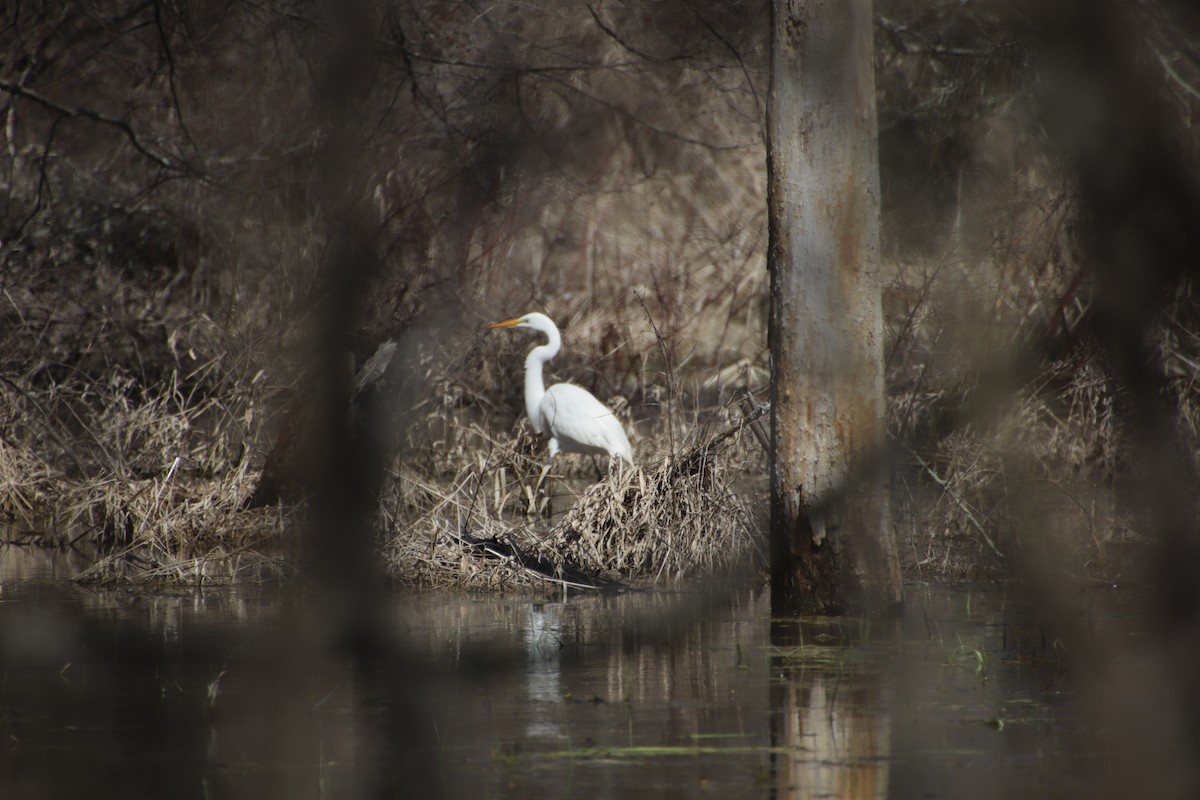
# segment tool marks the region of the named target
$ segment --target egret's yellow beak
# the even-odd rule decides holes
[[[488,329],[496,329],[507,328],[519,325],[522,321],[521,318],[515,318],[493,324],[487,326]]]

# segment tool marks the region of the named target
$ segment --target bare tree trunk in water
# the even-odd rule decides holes
[[[882,472],[884,437],[883,347],[879,265],[879,189],[871,1],[774,0],[768,132],[771,308],[769,338],[772,376],[771,475],[772,604],[776,613],[831,612],[861,601],[900,603],[902,594],[899,564]]]

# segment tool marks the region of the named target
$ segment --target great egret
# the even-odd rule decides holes
[[[584,388],[570,383],[558,383],[545,390],[542,367],[560,351],[561,338],[558,328],[550,318],[537,311],[520,317],[490,325],[489,329],[528,328],[546,334],[548,343],[532,348],[525,361],[525,381],[524,394],[527,412],[533,426],[538,433],[550,433],[549,454],[551,462],[559,452],[568,452],[620,457],[632,465],[633,455],[631,446],[621,424],[612,411]]]

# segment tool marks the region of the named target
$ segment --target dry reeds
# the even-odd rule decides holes
[[[3,267],[10,300],[21,298],[19,323],[6,330],[6,358],[0,368],[0,521],[14,542],[77,549],[94,560],[78,579],[97,582],[164,583],[229,582],[280,574],[282,566],[274,545],[282,530],[284,510],[242,511],[270,394],[261,361],[253,355],[256,304],[248,304],[244,319],[225,328],[195,309],[202,305],[200,296],[183,290],[179,277],[150,270],[126,272],[116,268],[117,253],[92,252],[97,264],[56,263],[76,252],[32,249],[7,252]],[[74,269],[89,279],[50,284],[44,275]],[[91,311],[106,306],[115,319]],[[54,265],[38,270],[35,257]]]
[[[535,552],[562,569],[569,568],[615,580],[639,578],[654,582],[723,572],[745,563],[756,548],[749,512],[738,493],[729,484],[716,449],[702,442],[681,455],[669,456],[644,468],[618,469],[606,479],[589,488],[545,539],[541,539]]]
[[[1140,539],[1130,506],[1119,501],[1116,486],[1127,477],[1130,446],[1112,386],[1100,368],[1096,354],[1083,349],[1073,360],[1048,363],[1025,385],[1012,392],[987,418],[975,419],[938,439],[928,449],[906,453],[914,471],[905,475],[901,504],[912,514],[907,537],[909,569],[946,578],[974,578],[1004,573],[1013,563],[1053,549],[1053,562],[1080,573],[1103,577],[1111,567],[1110,551]],[[893,398],[893,418],[929,413],[930,404],[944,401],[938,393]]]
[[[210,402],[197,404],[193,408],[171,411],[162,396],[131,404],[125,396],[127,386],[121,380],[112,384],[124,400],[108,397],[99,404],[99,412],[79,422],[90,430],[90,439],[81,445],[60,438],[67,466],[57,467],[33,446],[0,441],[0,516],[27,543],[84,549],[95,554],[94,563],[77,578],[89,582],[170,583],[225,582],[282,574],[282,560],[263,552],[282,530],[282,509],[241,510],[250,482],[246,475],[250,460],[227,461],[230,445],[220,433],[223,423]],[[40,419],[31,406],[33,389],[16,392],[11,382],[3,396],[9,410],[26,423]],[[210,417],[216,421],[197,436],[194,430]]]
[[[693,429],[693,444],[681,452],[669,453],[641,467],[618,466],[578,496],[568,495],[571,506],[559,519],[548,518],[552,499],[546,488],[561,485],[563,478],[543,466],[527,426],[522,424],[515,439],[497,438],[476,427],[469,435],[488,444],[477,451],[475,463],[463,466],[448,484],[432,481],[410,469],[397,471],[383,506],[383,524],[392,530],[383,551],[390,575],[403,582],[474,589],[553,588],[665,583],[735,568],[758,556],[749,496],[741,485],[741,464],[729,451],[729,441],[742,432],[742,423],[713,438]]]
[[[98,558],[77,580],[100,583],[222,583],[280,577],[290,573],[275,543],[283,529],[284,517],[279,508],[241,510],[245,484],[234,475],[218,481],[189,481],[186,486],[172,485],[170,473],[162,479],[126,482],[113,481],[75,486],[59,507],[73,518],[64,521],[74,530],[98,531]]]

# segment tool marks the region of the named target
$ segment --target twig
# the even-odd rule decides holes
[[[1184,78],[1171,64],[1171,59],[1169,59],[1156,47],[1152,47],[1154,53],[1168,75],[1172,79],[1189,94],[1196,98],[1200,99],[1200,90],[1188,82]]]
[[[646,61],[654,63],[668,63],[685,60],[686,55],[682,54],[666,57],[657,56],[634,47],[603,21],[593,6],[588,3],[587,8],[595,24],[611,39],[628,52]]]
[[[105,115],[90,109],[81,107],[77,108],[64,105],[48,98],[36,91],[10,81],[0,80],[0,88],[15,96],[23,97],[66,117],[75,119],[82,118],[118,128],[137,151],[163,169],[186,174],[192,174],[192,170],[185,165],[178,165],[164,155],[155,152],[143,141],[126,121]]]
[[[655,322],[642,294],[636,290],[634,293],[655,335],[660,352],[662,356],[667,380],[667,429],[670,452],[675,452],[675,447],[673,402],[676,391],[676,386],[672,361],[663,334]]]
[[[770,403],[763,403],[752,409],[748,410],[743,406],[744,419],[732,424],[720,433],[695,445],[692,450],[680,459],[680,463],[685,463],[705,453],[710,452],[717,446],[749,426],[761,443],[765,442],[765,435],[755,427],[758,422],[770,409]],[[764,444],[769,455],[769,442]]]
[[[768,436],[762,429],[760,419],[769,409],[769,404],[756,404],[748,392],[742,398],[739,405],[747,424],[755,438],[768,456],[770,455],[770,444]]]
[[[923,460],[911,446],[905,444],[905,448],[916,461],[938,485],[942,487],[945,493],[963,512],[968,520],[976,529],[987,545],[999,558],[1004,559],[1004,555],[997,547],[988,535],[986,531],[969,506],[950,486],[947,480],[941,477],[928,463]]]
[[[49,414],[33,396],[19,385],[7,377],[0,375],[0,380],[7,384],[15,391],[21,395],[40,412],[41,416],[39,420],[43,428],[59,446],[65,456],[71,460],[77,471],[82,475],[85,471],[81,461],[75,451],[63,438],[59,433],[57,427],[51,424]],[[99,440],[91,430],[85,424],[84,427],[99,445]]]

